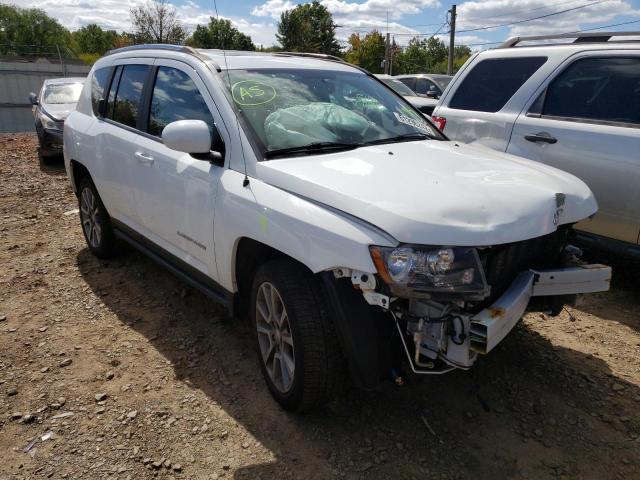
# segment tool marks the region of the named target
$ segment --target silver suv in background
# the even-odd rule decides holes
[[[591,32],[587,34],[570,34],[515,38],[506,42],[496,49],[482,52],[470,58],[455,77],[434,111],[434,120],[450,139],[483,145],[547,164],[572,173],[586,182],[594,193],[599,204],[599,211],[594,218],[579,223],[577,228],[587,234],[586,238],[601,245],[630,253],[640,254],[640,81],[640,42],[627,37],[640,38],[640,32]],[[534,41],[565,41],[575,39],[573,43],[541,44]]]

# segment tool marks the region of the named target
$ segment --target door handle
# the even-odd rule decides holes
[[[154,158],[150,155],[146,153],[142,152],[135,152],[135,157],[142,163],[146,165],[152,165],[154,162]]]
[[[525,140],[532,142],[540,142],[544,143],[553,144],[557,143],[557,139],[552,136],[546,132],[540,132],[536,134],[525,135]]]

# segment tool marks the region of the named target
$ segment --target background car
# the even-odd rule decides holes
[[[597,216],[578,225],[584,239],[607,248],[640,255],[640,153],[640,43],[625,36],[640,36],[640,32],[589,32],[584,34],[572,34],[515,38],[506,42],[500,48],[476,54],[461,68],[435,109],[434,120],[449,138],[468,143],[477,143],[553,166],[574,174],[587,183],[595,195],[600,207]],[[576,39],[574,43],[540,44],[554,39],[558,42]]]
[[[391,88],[397,93],[402,96],[410,103],[425,115],[431,115],[437,103],[437,100],[416,95],[413,91],[402,82],[395,77],[383,74],[377,74],[376,77]]]
[[[36,130],[39,142],[39,157],[44,158],[62,154],[62,147],[63,141],[62,137],[64,121],[75,108],[84,84],[85,78],[81,77],[71,77],[67,78],[46,79],[39,94],[31,93],[29,97],[34,113]]]
[[[409,74],[407,75],[399,75],[394,77],[402,82],[406,85],[419,96],[436,99],[440,98],[453,77],[448,75],[436,74]]]

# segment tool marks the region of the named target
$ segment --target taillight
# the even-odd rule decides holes
[[[447,121],[445,117],[433,116],[431,117],[436,126],[442,131],[444,131],[446,125],[446,121]]]

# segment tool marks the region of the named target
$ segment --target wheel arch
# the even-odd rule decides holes
[[[70,181],[75,194],[78,196],[79,194],[79,186],[83,179],[87,177],[91,179],[91,176],[87,168],[81,163],[77,161],[72,159],[70,162],[70,172],[69,172],[71,176]]]
[[[234,299],[233,312],[239,316],[247,314],[250,302],[253,279],[255,273],[261,265],[275,259],[287,259],[301,266],[311,274],[317,277],[321,284],[328,303],[329,313],[337,335],[342,352],[348,364],[351,378],[360,388],[371,390],[376,388],[381,377],[393,367],[398,365],[394,361],[397,355],[394,351],[395,342],[388,339],[394,337],[394,332],[390,328],[392,324],[381,309],[367,304],[360,292],[353,288],[348,279],[336,280],[331,271],[326,271],[314,273],[308,266],[283,252],[250,237],[240,237],[236,243],[234,250],[234,283],[237,289]]]
[[[285,258],[302,266],[312,273],[308,266],[280,250],[247,236],[238,238],[234,246],[232,259],[233,267],[233,281],[236,291],[234,306],[234,311],[241,314],[246,313],[247,306],[254,274],[260,266],[269,261],[278,258]]]

